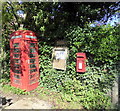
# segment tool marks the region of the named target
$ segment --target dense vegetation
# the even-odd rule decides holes
[[[120,63],[119,64],[120,57],[117,55],[120,55],[119,48],[120,48],[120,44],[119,32],[120,26],[119,24],[114,27],[107,25],[98,26],[94,27],[90,27],[90,23],[94,22],[94,20],[100,20],[106,14],[107,18],[108,17],[118,11],[113,9],[119,4],[117,3],[41,3],[37,2],[33,3],[25,2],[21,4],[16,2],[12,3],[7,2],[3,4],[3,29],[2,27],[3,49],[1,59],[3,68],[2,71],[2,78],[9,81],[9,69],[10,65],[9,56],[9,34],[14,31],[19,29],[20,23],[24,23],[24,28],[34,31],[38,34],[39,45],[40,65],[40,82],[42,87],[45,87],[51,90],[57,91],[61,93],[63,98],[69,102],[73,101],[82,104],[84,108],[91,109],[105,109],[110,108],[110,98],[107,94],[108,91],[111,90],[114,80],[117,75],[119,71]],[[69,57],[67,60],[67,67],[66,71],[56,70],[52,68],[52,49],[54,46],[56,40],[61,40],[64,39],[67,41],[67,46],[69,49]],[[83,74],[77,73],[75,69],[76,63],[75,64],[76,58],[76,52],[83,52],[87,54],[87,72]],[[27,15],[24,21],[16,15],[16,11],[22,9]],[[109,9],[110,6],[113,6],[114,8]]]

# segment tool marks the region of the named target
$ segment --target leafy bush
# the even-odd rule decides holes
[[[106,25],[104,26],[90,27],[82,28],[78,27],[80,26],[75,27],[71,26],[66,32],[66,35],[69,41],[69,44],[71,48],[71,53],[73,53],[73,55],[76,51],[85,52],[88,54],[88,58],[91,57],[90,59],[93,58],[93,60],[94,64],[103,63],[110,63],[118,61],[120,58],[118,55],[120,54],[118,51],[119,50],[119,46],[120,40],[118,34],[119,36],[119,32],[118,30],[120,27],[120,26],[116,27],[112,27],[108,25],[107,26]]]
[[[102,92],[98,89],[88,85],[89,86],[84,85],[79,81],[75,79],[71,81],[67,81],[64,85],[64,92],[63,99],[67,100],[69,102],[74,101],[79,103],[83,105],[85,107],[83,108],[90,109],[105,109],[110,108],[110,98],[107,96],[106,96],[104,92]]]
[[[11,33],[8,31],[4,31],[4,33],[2,35],[2,42],[0,44],[1,47],[0,48],[1,53],[0,54],[0,61],[1,65],[0,63],[1,68],[0,71],[2,75],[1,74],[0,78],[4,78],[9,79],[10,75],[9,77],[10,67],[10,51],[9,44],[8,33]]]

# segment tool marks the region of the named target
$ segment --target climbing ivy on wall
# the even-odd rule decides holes
[[[76,101],[82,103],[85,108],[90,109],[94,109],[109,108],[110,106],[110,99],[107,95],[107,92],[112,88],[115,77],[118,73],[118,68],[119,54],[118,49],[119,51],[119,41],[118,30],[119,26],[115,28],[110,26],[89,27],[81,28],[77,26],[70,26],[66,32],[66,38],[68,43],[69,53],[69,57],[67,63],[67,67],[66,71],[62,71],[53,69],[52,66],[52,50],[53,46],[50,46],[48,42],[47,41],[43,42],[43,41],[39,42],[40,49],[40,64],[41,81],[40,79],[41,86],[49,88],[50,90],[54,90],[63,93],[63,99],[65,99],[70,102],[71,101]],[[75,69],[76,65],[76,53],[79,52],[83,52],[87,54],[87,71],[83,74],[77,73]]]

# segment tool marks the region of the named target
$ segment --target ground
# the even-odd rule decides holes
[[[3,107],[1,108],[6,109],[51,109],[53,105],[48,101],[41,100],[37,97],[32,96],[32,97],[28,95],[20,95],[14,94],[9,92],[5,93],[2,91],[0,91],[0,94],[3,99],[2,98],[3,103]]]
[[[79,103],[72,101],[71,102],[69,101],[64,100],[61,94],[62,93],[59,93],[55,91],[51,91],[43,87],[38,86],[37,88],[32,91],[28,92],[27,93],[23,91],[21,92],[23,93],[19,93],[22,91],[16,88],[10,86],[10,84],[6,83],[4,85],[0,85],[0,97],[2,97],[3,103],[3,108],[10,109],[21,109],[19,108],[26,109],[83,109],[82,105]]]

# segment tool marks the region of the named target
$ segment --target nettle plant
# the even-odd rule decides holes
[[[68,30],[66,30],[66,34],[65,38],[67,39],[68,43],[69,53],[69,57],[67,61],[67,67],[66,71],[62,71],[53,69],[52,66],[52,50],[53,46],[50,46],[48,42],[50,42],[49,40],[45,42],[41,42],[39,43],[40,47],[40,62],[41,82],[41,86],[49,88],[50,90],[54,90],[62,93],[63,95],[63,100],[65,100],[69,102],[73,101],[78,102],[88,109],[99,109],[104,108],[102,109],[110,108],[110,99],[107,95],[107,93],[111,88],[113,84],[115,77],[118,74],[117,63],[118,65],[119,55],[118,51],[119,47],[119,42],[120,42],[118,34],[120,32],[118,31],[119,25],[118,27],[104,26],[90,27],[88,26],[84,28],[81,28],[77,26],[70,26]],[[76,65],[76,53],[78,52],[83,52],[87,54],[87,69],[86,73],[83,74],[77,73],[75,69]]]

